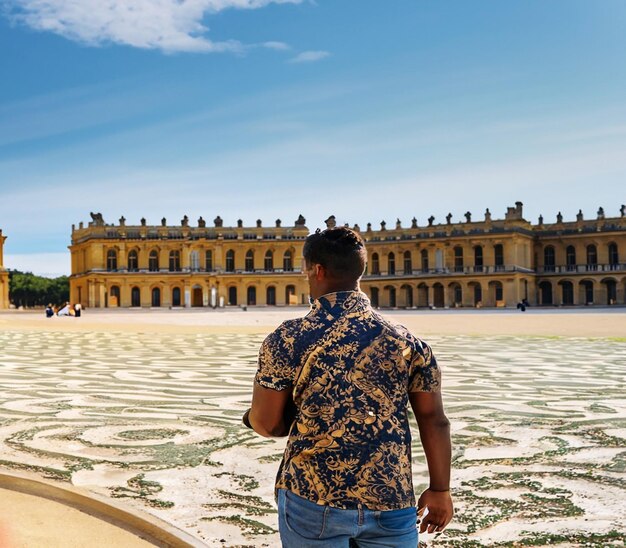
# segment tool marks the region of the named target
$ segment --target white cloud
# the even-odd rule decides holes
[[[273,50],[280,51],[287,51],[291,49],[291,46],[283,42],[275,41],[267,41],[262,44],[262,47]]]
[[[5,10],[13,21],[24,24],[36,30],[52,32],[72,40],[90,45],[99,45],[109,43],[121,44],[146,49],[158,49],[168,52],[241,52],[246,48],[237,40],[215,42],[205,37],[209,29],[202,22],[205,15],[219,12],[228,9],[256,9],[272,4],[299,3],[303,0],[65,0],[6,0]]]
[[[321,60],[330,56],[330,52],[326,51],[306,51],[299,54],[290,60],[291,63],[302,63],[315,62]]]

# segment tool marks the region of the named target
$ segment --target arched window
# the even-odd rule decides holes
[[[205,251],[205,271],[208,272],[212,272],[213,270],[213,255],[212,250],[209,250]]]
[[[152,295],[151,306],[154,307],[160,307],[161,305],[161,293],[160,288],[156,287],[152,289]]]
[[[482,272],[483,270],[483,248],[480,246],[475,246],[474,249],[474,271],[477,272]]]
[[[130,272],[134,272],[138,271],[138,252],[135,250],[131,250],[128,255],[128,271]]]
[[[283,257],[283,269],[285,272],[289,272],[293,271],[293,256],[291,251],[286,251]]]
[[[228,305],[235,306],[238,304],[237,293],[237,288],[236,286],[232,286],[228,288]]]
[[[388,265],[387,272],[388,270],[388,275],[395,275],[395,254],[392,252],[388,254]]]
[[[597,249],[595,245],[592,244],[587,246],[587,270],[597,270],[598,266],[597,261]]]
[[[494,247],[494,261],[495,271],[502,271],[505,269],[504,264],[504,259],[503,244],[495,244]]]
[[[152,250],[149,255],[149,271],[154,272],[160,271],[159,270],[159,254],[157,250]]]
[[[566,265],[568,271],[576,271],[576,251],[574,246],[571,245],[566,248]]]
[[[404,275],[408,275],[412,274],[412,259],[411,252],[409,251],[405,251],[404,256]]]
[[[256,305],[256,287],[254,286],[249,286],[247,290],[247,305]]]
[[[140,289],[137,287],[133,287],[131,290],[131,306],[134,307],[139,307],[141,306],[140,293]]]
[[[285,303],[288,305],[293,304],[297,304],[296,292],[295,287],[294,285],[287,285],[285,289]]]
[[[615,270],[618,268],[619,262],[618,247],[616,243],[610,243],[608,246],[608,252],[609,266],[611,270]]]
[[[253,272],[254,270],[254,253],[251,249],[246,252],[245,261],[245,271],[248,272]]]
[[[568,281],[564,281],[561,283],[562,295],[562,301],[563,305],[574,305],[574,291],[572,282]]]
[[[420,252],[421,264],[421,268],[422,272],[428,272],[429,270],[429,263],[428,250],[424,249],[423,248]]]
[[[276,305],[276,288],[273,286],[268,286],[266,292],[266,304],[268,305],[272,305],[272,306]]]
[[[172,250],[169,255],[169,272],[176,272],[181,271],[180,254],[179,250]]]
[[[396,307],[396,291],[395,287],[390,286],[386,288],[388,292],[388,296],[389,306],[392,307]]]
[[[199,257],[199,255],[197,251],[191,251],[190,254],[190,267],[191,271],[196,272],[200,270]]]
[[[181,291],[179,287],[175,287],[172,291],[172,306],[181,306]]]
[[[370,289],[370,299],[372,307],[376,307],[375,308],[379,307],[379,290],[377,287],[373,287],[371,288]]]
[[[555,272],[555,250],[553,246],[548,246],[544,248],[544,270],[547,272]]]
[[[454,249],[454,272],[463,272],[464,265],[463,254],[463,248],[457,245]]]
[[[234,250],[229,250],[226,252],[225,271],[228,272],[234,272],[235,270],[235,254]]]
[[[119,307],[120,305],[120,290],[119,286],[113,286],[110,288],[109,295],[109,299],[108,306],[111,307]]]
[[[372,275],[376,275],[380,274],[380,272],[379,257],[377,253],[373,253],[371,257],[371,273]]]
[[[107,270],[109,271],[113,271],[117,270],[117,254],[116,250],[112,249],[109,249],[107,253]]]
[[[270,250],[268,250],[265,255],[264,260],[264,270],[269,272],[274,270],[273,261],[273,252]]]

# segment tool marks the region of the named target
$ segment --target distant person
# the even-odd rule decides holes
[[[70,316],[70,305],[71,304],[67,303],[57,312],[57,316],[61,317],[62,316]]]
[[[54,311],[52,305],[53,304],[48,304],[46,308],[45,307],[45,312],[46,318],[50,318],[54,316]]]
[[[453,516],[453,505],[449,490],[451,451],[449,424],[442,407],[440,370],[429,346],[414,336],[404,327],[391,323],[374,311],[358,284],[367,263],[364,240],[351,229],[339,226],[309,235],[303,247],[304,263],[313,305],[306,317],[286,321],[263,341],[253,389],[252,408],[243,416],[243,423],[265,437],[289,437],[276,482],[280,536],[284,548],[346,548],[353,545],[365,547],[416,548],[418,543],[417,512],[411,469],[411,437],[408,408],[409,402],[416,417],[429,469],[430,485],[419,497],[418,507],[429,511],[421,520],[420,532],[442,532]]]
[[[74,306],[74,316],[78,318],[79,317],[81,316],[82,306],[80,303],[76,303]]]

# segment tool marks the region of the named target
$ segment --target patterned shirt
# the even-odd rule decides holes
[[[259,365],[255,380],[261,386],[280,391],[290,389],[297,410],[276,482],[276,489],[283,488],[319,504],[348,509],[363,506],[371,510],[401,509],[415,505],[411,468],[411,438],[408,413],[408,393],[417,391],[430,392],[440,391],[440,371],[429,346],[415,337],[404,327],[390,323],[373,310],[367,297],[362,292],[348,291],[328,294],[314,301],[310,312],[303,318],[287,321],[265,339],[260,350]]]

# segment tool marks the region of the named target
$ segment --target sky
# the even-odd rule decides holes
[[[144,216],[150,224],[180,224],[181,217],[212,219],[219,214],[230,227],[241,218],[248,227],[259,218],[272,227],[277,217],[290,226],[301,213],[314,230],[332,213],[340,224],[410,223],[414,215],[422,227],[432,214],[441,223],[449,211],[458,222],[468,210],[479,220],[487,207],[495,218],[503,218],[506,208],[522,200],[525,218],[535,223],[541,213],[548,223],[560,212],[570,221],[581,208],[586,218],[594,218],[600,205],[612,217],[626,201],[626,1],[528,0],[523,2],[491,0],[0,0],[0,228],[6,236],[4,266],[45,275],[70,274],[71,225],[91,221],[90,212],[102,212],[105,222],[135,224]]]

